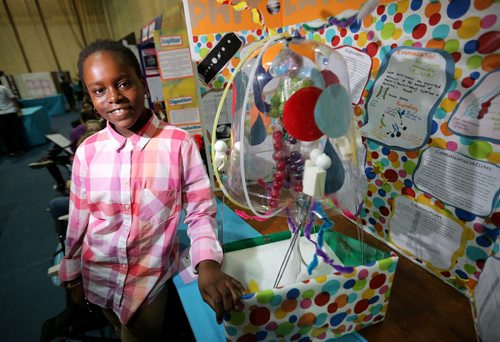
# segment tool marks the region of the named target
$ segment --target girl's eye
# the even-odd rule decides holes
[[[97,88],[93,90],[93,93],[98,96],[103,94],[104,93],[104,89],[102,88]]]
[[[118,87],[121,89],[126,89],[130,87],[130,82],[128,81],[124,81],[120,83],[119,83]]]

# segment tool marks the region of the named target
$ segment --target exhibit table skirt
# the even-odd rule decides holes
[[[27,107],[42,106],[48,114],[49,116],[53,116],[62,115],[66,114],[65,105],[65,101],[64,96],[60,94],[40,98],[24,99],[20,99],[19,101],[22,107]]]
[[[44,144],[47,140],[45,135],[51,133],[51,124],[50,119],[48,114],[42,106],[33,106],[35,107],[22,108],[23,115],[22,119],[23,123],[26,133],[26,142],[28,146],[34,146]]]

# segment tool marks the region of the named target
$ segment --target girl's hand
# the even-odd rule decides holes
[[[238,310],[240,305],[240,297],[244,294],[245,290],[244,286],[238,281],[220,270],[220,266],[217,262],[210,260],[206,260],[198,263],[198,286],[203,299],[216,312],[217,323],[222,323],[224,313],[234,310]]]

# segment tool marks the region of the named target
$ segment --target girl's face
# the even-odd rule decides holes
[[[87,57],[83,65],[83,81],[87,88],[96,111],[106,120],[113,124],[118,133],[127,136],[131,135],[130,129],[138,120],[142,115],[146,115],[144,104],[145,87],[144,80],[136,73],[135,69],[116,53],[108,51],[99,51]]]

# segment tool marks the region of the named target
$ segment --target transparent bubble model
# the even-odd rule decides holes
[[[265,218],[280,214],[287,215],[298,221],[303,217],[311,200],[332,200],[338,208],[356,214],[366,190],[366,181],[362,165],[362,146],[353,115],[347,67],[343,57],[333,49],[319,42],[298,38],[276,37],[246,47],[241,54],[241,60],[230,82],[233,99],[233,120],[230,143],[227,150],[223,147],[217,149],[226,153],[227,160],[222,163],[219,151],[216,173],[222,189],[228,197],[239,205],[248,208],[258,217]]]

